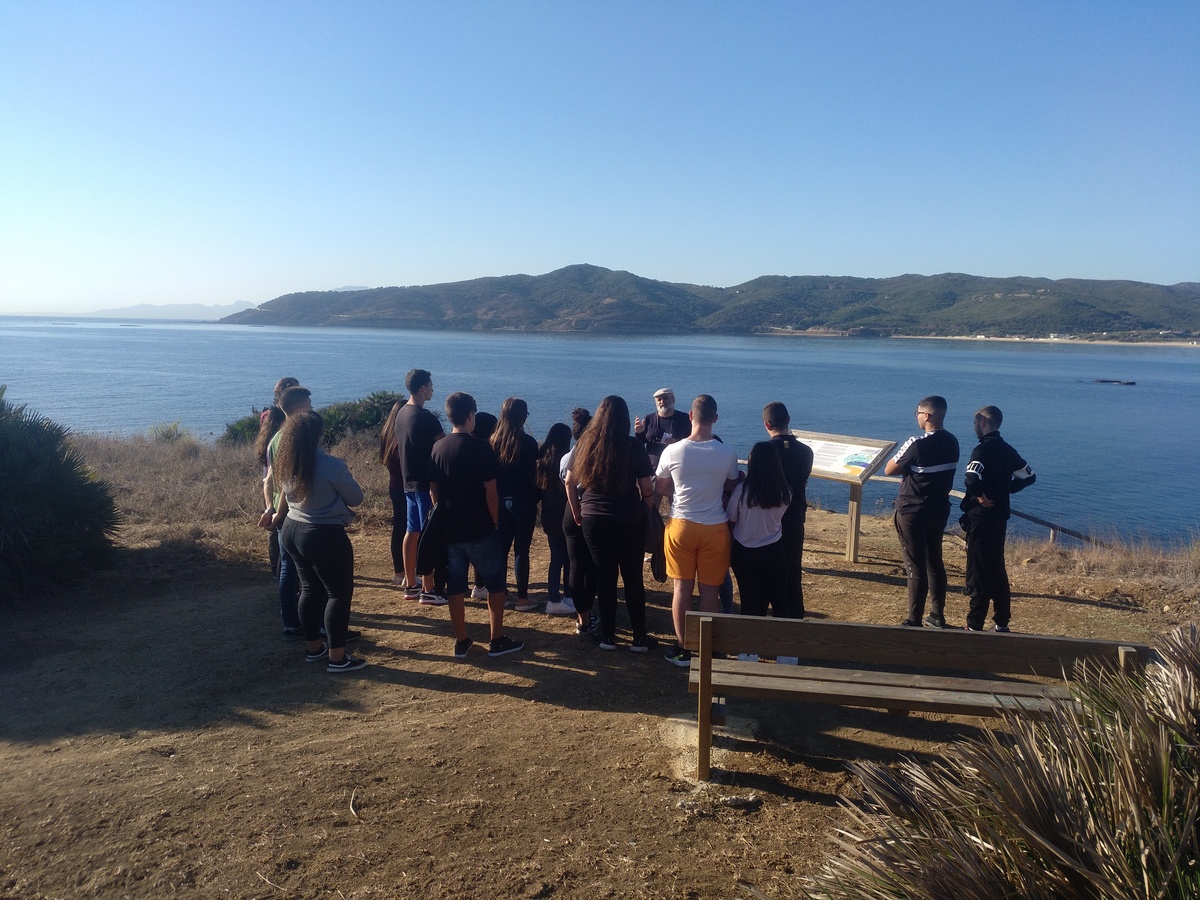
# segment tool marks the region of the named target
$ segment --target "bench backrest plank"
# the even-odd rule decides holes
[[[712,652],[725,654],[756,653],[762,656],[798,656],[802,663],[816,660],[866,666],[900,666],[1060,678],[1072,676],[1078,663],[1117,667],[1121,647],[1131,647],[1139,667],[1149,663],[1152,652],[1149,646],[1129,643],[1025,634],[1002,634],[969,632],[952,629],[914,628],[825,621],[812,619],[797,620],[689,612],[686,617],[685,646],[694,653],[699,650],[700,618],[712,617]]]

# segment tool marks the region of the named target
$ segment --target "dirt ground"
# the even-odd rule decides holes
[[[509,632],[527,642],[527,652],[493,661],[478,649],[465,661],[454,661],[447,611],[406,602],[392,586],[386,527],[356,529],[357,580],[352,624],[364,633],[355,651],[372,663],[361,673],[335,676],[303,661],[302,645],[281,643],[276,599],[266,565],[231,565],[154,547],[127,547],[119,566],[62,595],[0,611],[9,649],[0,660],[0,897],[469,898],[565,898],[797,896],[800,877],[819,869],[832,852],[842,798],[857,794],[846,760],[939,756],[953,740],[978,734],[981,720],[735,700],[715,746],[713,782],[694,781],[695,710],[684,671],[667,664],[660,653],[605,652],[575,635],[570,620],[510,612]],[[1054,634],[1146,640],[1173,624],[1198,618],[1196,595],[1083,575],[1042,575],[1015,562],[1014,629]],[[818,510],[810,513],[805,585],[809,613],[830,619],[891,623],[904,617],[903,580],[890,521],[867,519],[859,564],[844,562],[846,517]],[[649,580],[651,629],[665,642],[671,634],[667,587]],[[962,544],[946,540],[952,588],[962,588]],[[467,613],[473,636],[485,637],[485,609],[473,603]],[[547,558],[540,531],[535,540],[535,597]],[[955,592],[947,616],[961,624],[966,598]]]

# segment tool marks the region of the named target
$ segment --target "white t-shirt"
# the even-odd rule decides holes
[[[734,489],[726,506],[729,522],[734,523],[733,538],[745,548],[757,548],[769,545],[781,539],[782,535],[782,518],[789,504],[767,509],[757,506],[750,506],[743,501],[744,491],[744,483],[740,483]]]
[[[660,458],[656,472],[657,477],[670,477],[674,485],[674,494],[670,516],[703,525],[717,525],[727,522],[725,510],[721,502],[725,481],[738,478],[737,453],[730,447],[714,439],[699,441],[686,439],[665,448]]]

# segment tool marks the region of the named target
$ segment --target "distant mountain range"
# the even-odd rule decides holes
[[[978,335],[1040,337],[1056,334],[1139,340],[1189,337],[1200,334],[1200,282],[1165,286],[1129,281],[981,277],[962,274],[906,275],[883,279],[818,276],[763,276],[731,288],[662,282],[590,265],[574,265],[539,276],[513,275],[434,285],[293,293],[225,317],[221,322],[254,325],[338,326],[456,330],[503,330],[658,334],[665,333],[787,333],[938,336]]]
[[[134,318],[141,319],[201,321],[216,321],[231,314],[254,307],[254,304],[247,301],[239,301],[234,303],[221,305],[187,304],[168,304],[164,305],[142,304],[128,307],[99,310],[86,314],[90,317],[107,318]]]

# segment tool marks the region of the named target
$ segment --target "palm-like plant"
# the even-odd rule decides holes
[[[1194,898],[1200,895],[1200,845],[1196,832],[1200,807],[1200,636],[1194,623],[1159,640],[1162,663],[1135,677],[1106,672],[1085,673],[1077,706],[1040,719],[1009,717],[1007,734],[993,732],[983,741],[958,745],[948,758],[935,766],[906,762],[896,770],[880,765],[851,765],[863,783],[865,803],[849,807],[851,823],[842,833],[840,854],[803,889],[808,896],[824,898],[1084,898]]]
[[[68,442],[68,430],[23,406],[14,406],[4,399],[5,386],[0,385],[0,594],[14,595],[36,578],[70,576],[103,565],[112,550],[112,538],[121,521],[108,485],[93,475],[76,449]]]

